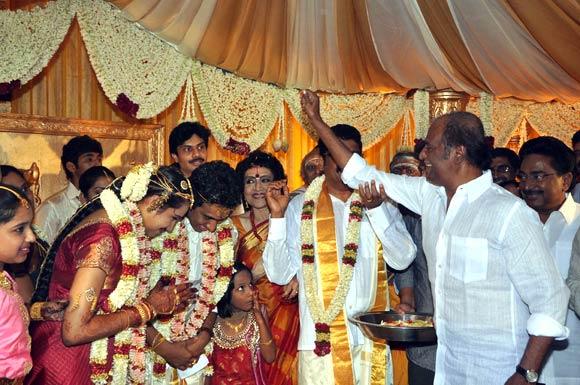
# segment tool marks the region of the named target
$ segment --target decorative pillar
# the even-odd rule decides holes
[[[457,92],[450,89],[441,90],[429,91],[429,121],[431,122],[438,117],[444,114],[456,111],[465,111],[467,105],[470,97],[468,94],[461,92]]]

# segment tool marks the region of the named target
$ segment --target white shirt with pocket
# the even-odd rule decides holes
[[[343,171],[342,180],[353,188],[362,183],[374,180],[385,187],[387,194],[394,200],[422,216],[423,245],[427,261],[435,308],[435,321],[438,338],[435,384],[448,385],[503,384],[513,373],[523,354],[530,334],[565,339],[569,330],[564,326],[569,293],[557,269],[542,232],[542,226],[536,213],[520,199],[492,182],[491,172],[487,171],[477,178],[459,187],[449,203],[444,188],[431,185],[424,177],[410,177],[388,174],[368,165],[360,156],[354,154]]]

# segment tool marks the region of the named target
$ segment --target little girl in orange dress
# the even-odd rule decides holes
[[[262,313],[252,281],[252,275],[249,269],[239,261],[234,266],[234,274],[223,297],[218,303],[218,316],[213,329],[213,351],[210,358],[210,362],[213,367],[213,376],[206,378],[206,385],[267,385],[263,378],[262,367],[264,361],[268,363],[273,362],[276,356],[276,349],[267,321]]]
[[[31,228],[33,216],[32,204],[23,192],[16,188],[0,183],[0,246],[0,317],[0,384],[21,384],[25,375],[32,369],[32,361],[30,353],[31,341],[28,331],[29,319],[28,311],[22,299],[18,293],[16,283],[4,269],[4,264],[21,263],[27,258],[30,247],[36,239]]]

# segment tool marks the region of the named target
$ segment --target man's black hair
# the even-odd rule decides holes
[[[520,150],[519,155],[522,162],[523,162],[526,156],[534,154],[546,156],[550,158],[550,163],[551,165],[559,176],[570,172],[573,176],[573,181],[575,177],[575,171],[576,165],[574,152],[560,140],[554,137],[548,136],[537,137],[524,143]]]
[[[352,140],[356,142],[359,149],[362,154],[362,146],[363,148],[360,132],[354,127],[350,125],[344,124],[339,124],[331,127],[332,132],[340,139],[345,140]],[[328,156],[328,149],[322,140],[318,139],[318,144],[319,152],[322,157]]]
[[[441,119],[445,125],[442,137],[442,142],[448,154],[452,147],[464,146],[466,153],[466,159],[468,163],[482,170],[489,169],[491,160],[489,147],[485,139],[484,129],[481,120],[473,113],[459,111],[461,112],[453,112],[440,116],[437,120]]]
[[[177,154],[177,148],[192,137],[194,135],[199,136],[207,147],[209,139],[210,133],[209,129],[197,122],[182,122],[174,128],[170,134],[169,139],[169,144],[170,154]]]
[[[66,168],[66,163],[70,162],[77,166],[78,166],[78,161],[81,155],[88,153],[97,153],[103,156],[103,151],[101,143],[87,135],[76,136],[62,147],[61,164],[66,174],[68,180],[72,180],[73,174]]]
[[[194,195],[194,207],[199,207],[204,203],[217,204],[230,209],[233,209],[241,203],[242,191],[242,184],[236,171],[226,163],[222,161],[211,161],[201,165],[192,172],[190,179]]]
[[[580,142],[580,130],[577,130],[572,137],[572,146],[574,146],[578,143]]]
[[[510,165],[515,171],[519,170],[521,163],[520,159],[516,152],[508,148],[500,147],[496,147],[491,152],[491,159],[499,157],[505,157],[508,161]]]

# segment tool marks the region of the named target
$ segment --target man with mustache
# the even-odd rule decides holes
[[[521,200],[492,182],[489,148],[485,142],[483,126],[478,116],[465,112],[455,112],[439,116],[430,126],[420,158],[425,164],[425,178],[400,176],[376,170],[342,144],[320,117],[318,96],[310,91],[303,91],[302,105],[310,120],[338,166],[343,168],[342,180],[353,188],[369,182],[360,188],[363,197],[387,196],[422,216],[423,245],[434,299],[434,319],[438,338],[434,385],[517,384],[536,383],[541,366],[554,338],[565,339],[569,332],[564,325],[569,292],[561,278],[542,233],[542,226],[534,212]]]
[[[530,207],[537,212],[543,225],[543,232],[562,278],[567,279],[571,259],[573,239],[580,225],[580,204],[576,203],[571,194],[567,194],[574,179],[575,169],[575,157],[573,152],[561,141],[553,137],[546,136],[530,140],[523,145],[520,151],[520,156],[522,163],[518,176],[522,197]],[[578,362],[580,355],[580,320],[569,308],[566,325],[571,332],[566,344],[555,342],[552,353],[547,360],[540,378],[541,382],[548,384],[580,384],[580,366]]]
[[[206,161],[207,157],[207,151],[210,132],[207,128],[197,122],[183,122],[175,127],[172,131],[169,137],[169,141],[170,153],[175,165],[179,168],[184,175],[189,178],[194,170]]]

